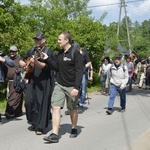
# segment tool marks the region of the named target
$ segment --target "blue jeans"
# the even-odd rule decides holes
[[[85,104],[86,96],[87,82],[86,75],[84,74],[83,73],[81,86],[80,95],[80,100],[79,104],[82,105],[84,105]]]
[[[110,94],[110,95],[108,103],[108,108],[113,108],[114,103],[116,96],[117,92],[117,90],[120,96],[120,105],[124,110],[126,107],[126,88],[122,89],[119,89],[121,88],[112,84],[110,86],[110,92],[109,90]]]
[[[105,89],[105,85],[106,77],[104,75],[100,75],[100,82],[103,92]]]
[[[129,77],[128,83],[129,89],[127,90],[131,91],[132,89],[132,77]]]

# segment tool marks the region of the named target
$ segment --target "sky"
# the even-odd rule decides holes
[[[119,18],[120,4],[119,6],[120,0],[90,0],[88,4],[88,10],[92,10],[92,15],[90,15],[96,19],[99,19],[104,12],[107,12],[107,14],[104,20],[103,19],[103,24],[109,25],[112,22],[118,22]],[[127,15],[132,21],[133,22],[138,21],[140,23],[144,21],[145,20],[149,20],[150,18],[150,0],[145,0],[141,1],[137,0],[125,0],[126,4],[126,9]],[[125,15],[124,7],[122,7],[121,12],[121,20]],[[23,4],[29,4],[29,0],[21,0],[19,1]],[[98,7],[90,7],[92,6],[100,6]],[[112,4],[114,5],[109,5]],[[106,5],[108,6],[103,6]]]
[[[114,22],[118,22],[119,18],[120,5],[115,3],[120,3],[120,0],[90,0],[88,6],[93,6],[100,5],[100,7],[96,7],[90,8],[88,9],[92,9],[93,12],[92,15],[96,19],[97,19],[106,11],[108,13],[103,22],[105,24],[109,25],[109,23]],[[127,15],[132,21],[133,22],[137,21],[141,23],[142,22],[145,20],[149,20],[150,18],[150,0],[145,0],[141,1],[137,0],[125,0],[126,4],[126,9]],[[121,12],[121,20],[125,15],[124,7],[122,7]],[[115,5],[108,5],[109,4],[117,4]],[[107,5],[108,6],[101,6],[103,5]],[[138,2],[135,2],[136,1]]]

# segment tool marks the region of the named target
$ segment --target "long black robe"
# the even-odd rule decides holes
[[[50,72],[51,68],[50,67],[45,60],[43,60],[39,59],[39,61],[46,63],[46,66],[42,69],[38,68],[35,64],[33,72],[30,77],[29,82],[27,86],[27,91],[25,97],[25,104],[27,119],[29,123],[35,125],[36,127],[37,128],[42,129],[44,130],[47,126],[48,128],[48,124],[50,116],[51,96],[51,82],[52,84]],[[46,46],[43,50],[44,53],[45,51],[48,55],[48,56],[52,58],[53,56],[53,52],[49,49],[47,52],[46,48],[47,50]],[[31,56],[32,54],[31,49],[27,54],[23,56],[23,60],[24,59]]]

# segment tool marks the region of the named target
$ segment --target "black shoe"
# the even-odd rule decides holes
[[[83,106],[79,106],[77,109],[78,114],[82,114],[84,111]]]
[[[70,115],[70,110],[66,110],[68,111],[65,111],[65,115]]]
[[[72,129],[71,131],[70,138],[74,138],[77,137],[77,129]]]
[[[24,114],[22,112],[18,114],[15,114],[15,117],[20,117]]]
[[[30,131],[36,131],[36,126],[33,124],[31,124],[31,126],[29,128]]]
[[[108,94],[107,92],[103,95],[108,96],[109,96],[109,92]]]
[[[10,119],[12,117],[11,114],[8,113],[8,112],[4,112],[6,113],[4,114],[7,119]]]
[[[43,140],[53,143],[58,143],[59,142],[58,135],[57,135],[53,133],[48,136],[43,138]]]
[[[120,112],[125,112],[126,109],[125,108],[121,108]]]
[[[106,110],[106,113],[109,115],[111,115],[113,112],[112,108],[108,108],[108,110]]]

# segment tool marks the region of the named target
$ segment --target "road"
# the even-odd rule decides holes
[[[59,143],[55,143],[51,144],[44,141],[42,137],[49,135],[51,132],[51,121],[45,135],[36,135],[34,131],[30,131],[29,125],[26,120],[26,115],[8,120],[3,116],[2,117],[3,125],[0,126],[0,150],[150,150],[150,102],[150,90],[142,90],[135,87],[131,93],[127,93],[127,107],[126,112],[123,113],[119,112],[119,96],[116,97],[114,108],[114,112],[111,116],[106,114],[107,103],[109,97],[102,95],[98,92],[89,93],[88,95],[91,99],[89,101],[90,104],[86,103],[83,114],[79,114],[78,129],[78,137],[74,139],[69,138],[71,128],[70,123],[70,117],[64,114],[66,108],[62,109],[62,114],[60,130],[60,138]]]

